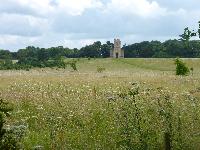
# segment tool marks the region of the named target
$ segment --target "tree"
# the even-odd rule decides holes
[[[0,50],[0,59],[11,59],[12,57],[12,55],[10,51],[6,50]]]
[[[139,53],[140,57],[146,58],[151,57],[153,56],[154,52],[153,53],[153,48],[150,42],[146,41],[142,42],[140,44],[140,49]]]
[[[185,48],[183,43],[182,41],[174,40],[168,40],[163,43],[163,44],[165,48],[166,53],[170,56],[168,57],[187,57],[187,55],[189,51]]]
[[[38,53],[38,60],[42,62],[47,61],[49,59],[49,55],[48,51],[44,48],[43,48],[39,50]]]
[[[180,34],[181,39],[178,40],[182,40],[180,41],[184,42],[185,49],[187,49],[190,55],[188,56],[190,57],[194,57],[196,52],[196,50],[194,50],[193,44],[192,46],[190,40],[193,36],[194,37],[198,35],[200,39],[200,21],[197,23],[199,23],[199,27],[197,31],[193,30],[191,31],[187,26],[184,30],[184,32],[181,36]]]
[[[139,45],[138,47],[139,43],[136,43],[131,45],[126,46],[124,45],[123,47],[126,59],[127,58],[135,58],[139,57]]]
[[[63,46],[59,46],[57,47],[52,47],[47,50],[48,54],[51,59],[53,59],[63,56],[65,56],[65,48],[64,50]]]
[[[180,40],[184,42],[186,45],[186,46],[190,46],[188,45],[189,43],[189,41],[191,38],[197,36],[198,34],[200,39],[200,20],[199,23],[198,21],[199,25],[198,31],[196,31],[192,30],[192,31],[188,29],[190,28],[186,27],[184,30],[184,32],[181,36],[180,34],[181,39]]]
[[[106,58],[110,56],[110,51],[114,48],[114,44],[109,41],[107,41],[105,45],[104,43],[101,47],[101,54],[103,58]]]
[[[189,74],[190,70],[189,69],[184,62],[183,62],[179,59],[178,58],[175,60],[176,68],[176,75],[184,75],[184,76]]]
[[[86,57],[97,58],[101,57],[101,42],[100,41],[96,41],[98,42],[94,42],[92,45],[88,45],[80,49],[80,55],[78,56],[82,57]]]

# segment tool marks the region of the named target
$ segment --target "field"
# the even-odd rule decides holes
[[[61,69],[35,69],[28,71],[0,71],[0,98],[7,101],[13,105],[14,109],[10,117],[7,121],[7,125],[23,125],[26,129],[25,135],[22,141],[25,149],[32,149],[35,147],[43,149],[56,149],[60,150],[69,149],[86,149],[90,150],[97,149],[109,150],[114,149],[167,149],[167,145],[174,149],[200,149],[200,59],[184,59],[188,67],[194,67],[194,71],[191,75],[184,77],[175,75],[175,65],[173,59],[80,59],[77,65],[78,71],[72,71],[71,68]]]

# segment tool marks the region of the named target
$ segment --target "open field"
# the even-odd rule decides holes
[[[77,64],[78,72],[73,72],[70,68],[57,70],[47,69],[36,69],[29,71],[0,71],[0,98],[13,104],[14,108],[11,117],[8,121],[9,124],[23,125],[27,127],[26,134],[23,140],[24,148],[31,149],[36,146],[40,146],[44,149],[109,149],[164,149],[164,145],[170,144],[173,149],[200,149],[200,59],[184,59],[187,65],[195,69],[192,75],[184,77],[175,76],[175,67],[173,59],[80,59]],[[106,68],[102,73],[96,71],[98,67]]]

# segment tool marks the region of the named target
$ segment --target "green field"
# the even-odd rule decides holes
[[[200,59],[183,59],[189,68],[194,67],[194,73],[185,77],[175,75],[175,65],[173,59],[80,59],[77,64],[78,72],[72,71],[70,67],[65,69],[35,69],[28,71],[0,71],[0,98],[13,104],[14,110],[11,114],[11,117],[7,120],[7,124],[13,125],[23,125],[27,127],[25,135],[22,142],[25,149],[31,149],[36,146],[40,146],[44,149],[56,149],[60,150],[69,149],[86,149],[90,150],[97,149],[107,150],[118,149],[164,149],[167,142],[174,149],[200,149]],[[106,70],[102,72],[96,71],[100,67]]]

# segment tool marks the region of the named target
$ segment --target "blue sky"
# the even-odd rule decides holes
[[[158,40],[165,41],[163,40],[178,38],[178,35],[182,34],[183,30],[186,26],[196,29],[198,26],[197,22],[200,20],[200,0],[0,0],[0,49],[10,49],[12,52],[30,45],[41,47],[61,46],[73,48],[75,47],[79,48],[98,40],[105,42],[108,40],[113,41],[114,38],[120,38],[123,44],[129,44],[146,40]]]

